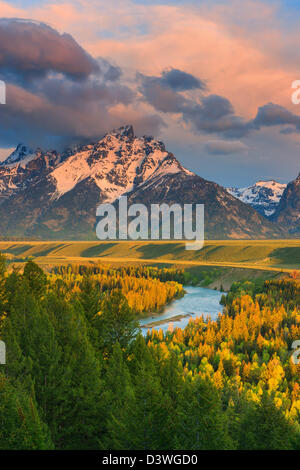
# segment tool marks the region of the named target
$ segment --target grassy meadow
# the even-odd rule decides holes
[[[75,263],[81,264],[102,262],[111,263],[133,263],[170,264],[192,266],[214,266],[271,271],[282,271],[286,272],[300,269],[300,240],[273,240],[255,241],[244,240],[240,241],[206,241],[203,249],[198,251],[185,251],[185,243],[180,241],[153,241],[149,242],[139,241],[110,241],[104,242],[82,241],[13,241],[0,242],[0,251],[5,254],[9,261],[15,263],[22,263],[30,259],[45,267]]]

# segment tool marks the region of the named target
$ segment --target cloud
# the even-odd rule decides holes
[[[147,76],[139,73],[137,77],[140,82],[140,90],[144,100],[158,111],[163,113],[180,114],[182,120],[191,126],[195,132],[204,133],[214,133],[221,134],[230,138],[237,137],[241,137],[247,135],[250,129],[249,123],[245,121],[240,117],[235,115],[234,108],[228,99],[221,96],[212,94],[205,96],[203,94],[195,96],[194,98],[188,97],[183,93],[175,91],[164,85],[165,75],[165,71],[159,76]]]
[[[191,99],[183,111],[183,119],[191,124],[196,131],[202,133],[213,133],[220,134],[226,137],[231,138],[242,137],[248,134],[250,129],[249,123],[245,121],[240,117],[235,115],[233,107],[229,100],[221,96],[215,95],[210,95],[203,98],[200,104],[194,104]]]
[[[158,70],[172,69],[188,71],[194,77],[204,76],[213,91],[226,97],[233,103],[237,113],[249,119],[261,104],[270,101],[289,107],[290,97],[289,89],[291,81],[297,77],[298,51],[297,46],[298,28],[288,25],[288,29],[283,27],[282,14],[278,22],[278,2],[272,2],[250,0],[223,2],[197,2],[187,8],[185,4],[169,5],[165,4],[147,5],[130,0],[116,0],[112,3],[101,0],[83,0],[70,2],[54,0],[48,0],[35,6],[29,2],[23,9],[12,10],[10,5],[0,0],[0,10],[3,15],[28,16],[51,23],[61,31],[69,31],[92,56],[112,57],[124,69],[138,70],[148,75],[156,75]]]
[[[137,79],[140,83],[140,90],[145,100],[146,101],[157,110],[166,113],[178,113],[182,112],[185,105],[187,101],[184,96],[174,91],[168,87],[163,85],[162,81],[162,77],[156,77],[146,76],[142,74],[138,73],[137,75]]]
[[[118,103],[129,104],[135,99],[135,93],[129,87],[118,82],[114,82],[110,83],[96,77],[88,78],[87,80],[78,82],[70,80],[66,78],[52,77],[34,83],[34,87],[31,91],[36,95],[38,94],[48,99],[52,103],[57,105],[58,109],[62,106],[66,106],[72,108],[86,108],[94,104],[104,107],[114,105]]]
[[[149,75],[137,72],[135,80],[129,81],[124,76],[122,69],[107,58],[99,55],[95,59],[79,45],[71,35],[59,32],[44,23],[13,18],[0,20],[0,78],[5,79],[7,83],[7,105],[0,108],[0,135],[3,145],[10,145],[21,140],[32,145],[63,146],[80,141],[95,140],[110,129],[127,123],[129,117],[137,129],[155,135],[167,124],[172,125],[172,118],[186,125],[196,134],[212,134],[231,139],[239,139],[254,131],[266,127],[286,124],[300,130],[299,118],[281,106],[270,104],[260,107],[254,120],[247,120],[237,114],[231,101],[224,96],[208,93],[206,80],[177,67],[163,68],[159,75]]]
[[[140,82],[140,90],[144,100],[159,112],[179,115],[182,121],[189,125],[196,133],[217,134],[229,139],[240,138],[248,136],[251,132],[260,130],[265,127],[284,126],[290,126],[280,130],[281,133],[286,135],[300,131],[300,117],[282,106],[277,104],[269,103],[259,107],[256,114],[255,118],[247,120],[236,114],[232,103],[226,98],[222,96],[213,94],[208,95],[200,94],[186,96],[183,90],[176,91],[164,85],[165,72],[162,72],[161,76],[147,76],[139,73],[137,77]]]
[[[282,125],[286,125],[295,126],[295,130],[300,131],[300,116],[296,115],[282,106],[271,103],[266,104],[266,105],[259,107],[257,114],[253,122],[254,126],[258,129],[262,127],[278,126]]]
[[[12,77],[16,77],[24,79],[32,79],[35,77],[44,76],[50,72],[62,73],[74,79],[83,79],[89,76],[93,73],[98,73],[100,67],[96,60],[91,57],[87,52],[83,50],[69,34],[61,34],[46,24],[26,20],[10,19],[0,19],[0,68],[2,76]]]
[[[243,143],[239,141],[210,141],[205,144],[204,148],[206,152],[212,155],[222,155],[239,154],[244,153],[248,151],[248,146]]]
[[[135,128],[144,133],[157,134],[160,128],[164,123],[161,117],[143,110],[136,110],[133,114],[131,103],[126,103],[122,96],[123,102],[113,93],[113,89],[105,89],[88,90],[87,86],[81,91],[82,95],[77,95],[73,90],[68,90],[69,94],[65,94],[57,87],[53,87],[53,92],[58,91],[58,99],[54,101],[49,99],[50,93],[37,94],[16,85],[9,84],[7,88],[7,100],[9,104],[0,108],[0,141],[4,144],[11,142],[25,142],[32,147],[39,146],[43,148],[63,148],[73,144],[93,141],[103,136],[106,132],[127,122],[132,122]],[[120,111],[116,111],[116,106]]]
[[[14,19],[7,19],[0,22],[0,78],[5,79],[7,87],[7,104],[0,107],[0,137],[2,145],[11,145],[23,141],[33,146],[38,145],[42,147],[62,147],[75,143],[98,139],[106,132],[128,122],[129,115],[133,118],[131,122],[146,133],[145,124],[149,125],[149,132],[156,134],[164,123],[162,117],[137,106],[137,110],[132,116],[131,108],[136,104],[136,91],[123,80],[121,69],[103,57],[93,58],[77,44],[69,34],[61,34],[44,24]],[[119,112],[115,111],[119,106]]]
[[[168,71],[163,71],[162,76],[159,80],[160,80],[161,84],[170,88],[176,91],[184,91],[197,89],[204,90],[207,88],[205,82],[199,79],[191,74],[185,72],[178,69],[172,69]]]
[[[108,81],[114,81],[120,79],[122,72],[120,67],[113,65],[107,60],[103,58],[98,58],[98,62],[100,66],[100,69],[104,79]]]
[[[129,0],[125,2],[116,0],[113,6],[100,0],[88,1],[81,0],[85,5],[85,23],[88,27],[83,27],[79,9],[74,8],[68,24],[70,31],[74,31],[90,52],[95,56],[101,49],[101,54],[113,57],[121,67],[139,71],[148,76],[156,76],[161,69],[187,71],[194,77],[205,77],[205,81],[214,92],[229,99],[233,104],[237,114],[249,120],[256,112],[259,105],[272,101],[290,108],[290,84],[297,76],[298,50],[296,46],[298,30],[294,28],[284,29],[281,15],[279,23],[277,15],[278,2],[271,2],[250,0],[223,2],[195,2],[187,8],[185,4],[169,5],[165,4],[147,6]],[[96,24],[103,26],[110,34],[101,36]],[[59,11],[63,14],[64,7],[56,5],[55,14]],[[48,7],[47,14],[54,16],[54,7]],[[115,13],[116,9],[120,13],[117,19]]]

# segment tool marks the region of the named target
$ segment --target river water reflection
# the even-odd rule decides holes
[[[141,319],[139,320],[143,334],[146,334],[149,328],[162,329],[165,333],[168,329],[171,322],[174,328],[179,327],[184,328],[192,317],[198,317],[202,315],[206,317],[210,316],[212,319],[216,319],[219,313],[222,312],[222,306],[220,305],[220,301],[222,294],[222,292],[200,287],[185,286],[185,291],[187,292],[184,297],[175,300],[166,306],[160,314]],[[163,322],[158,325],[157,322]]]

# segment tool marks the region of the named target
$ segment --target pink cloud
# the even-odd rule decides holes
[[[129,1],[118,1],[110,2],[98,0],[79,0],[74,2],[54,2],[34,8],[14,9],[4,2],[0,3],[3,11],[9,16],[25,16],[50,23],[53,27],[69,32],[94,56],[110,57],[126,70],[133,71],[138,70],[147,74],[157,74],[167,67],[173,67],[185,70],[201,78],[207,79],[211,90],[226,97],[232,101],[238,112],[248,117],[253,116],[258,106],[271,100],[285,106],[290,106],[290,85],[292,80],[296,79],[296,67],[294,61],[286,59],[286,50],[291,42],[295,43],[294,33],[288,38],[284,37],[275,18],[276,6],[268,6],[258,1],[231,2],[225,6],[196,8],[183,6],[151,6],[139,5]],[[108,31],[113,38],[104,38]]]
[[[68,31],[94,57],[100,56],[109,58],[122,67],[129,79],[138,71],[150,75],[158,75],[167,67],[178,68],[207,81],[210,92],[227,97],[234,106],[238,114],[248,119],[254,117],[259,106],[271,101],[286,107],[295,113],[299,112],[291,104],[291,82],[297,78],[295,61],[288,57],[287,52],[292,44],[296,44],[294,31],[284,36],[276,18],[276,4],[272,6],[256,1],[228,2],[226,6],[211,7],[207,4],[201,8],[181,6],[155,5],[141,5],[128,0],[116,0],[112,3],[102,0],[80,0],[71,2],[53,2],[33,8],[14,9],[2,1],[3,10],[7,16],[28,17],[47,22],[61,32]]]

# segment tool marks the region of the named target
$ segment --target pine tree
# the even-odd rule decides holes
[[[51,440],[49,431],[46,425],[40,419],[33,397],[20,389],[12,386],[4,375],[0,373],[0,450],[37,450],[53,449],[53,444]]]
[[[222,409],[222,406],[219,394],[214,385],[207,380],[197,378],[191,383],[187,382],[184,390],[180,398],[179,413],[180,419],[180,423],[177,429],[176,442],[177,449],[202,450],[224,450],[233,448],[234,445],[229,435],[227,416]]]
[[[135,337],[138,331],[138,322],[136,321],[125,297],[120,290],[115,290],[106,296],[102,303],[100,314],[95,317],[92,323],[95,328],[97,328],[99,335],[99,347],[108,354],[110,354],[115,343],[118,341],[122,349],[127,347]]]
[[[101,389],[101,364],[89,340],[86,322],[83,316],[70,305],[53,295],[49,295],[46,300],[46,308],[54,328],[57,340],[62,352],[60,368],[61,373],[57,380],[61,380],[59,387],[60,398],[53,405],[55,409],[52,414],[52,420],[53,438],[57,446],[64,449],[97,449],[99,438],[99,425],[98,421],[102,419],[100,403]]]
[[[112,354],[107,363],[104,377],[103,392],[101,398],[103,413],[106,416],[104,429],[103,433],[107,436],[101,443],[102,448],[116,448],[122,444],[119,441],[119,437],[122,436],[122,424],[126,423],[127,416],[127,412],[134,400],[134,393],[131,378],[120,347],[119,343],[116,343],[113,347]]]
[[[99,286],[97,287],[90,276],[85,275],[81,283],[80,288],[80,292],[78,298],[83,308],[85,316],[90,323],[98,313],[100,309],[100,304],[101,294]]]
[[[122,412],[114,415],[110,431],[112,449],[129,450],[149,450],[168,449],[172,448],[172,441],[173,437],[169,431],[169,417],[172,412],[172,404],[170,399],[166,393],[164,393],[158,379],[150,373],[144,368],[141,369],[134,381],[134,395],[126,404]]]
[[[248,403],[241,417],[240,426],[238,435],[239,439],[239,448],[247,450],[287,450],[292,448],[292,443],[296,436],[295,429],[287,420],[283,414],[283,410],[277,407],[274,402],[274,396],[264,392],[260,402],[256,403]]]
[[[40,296],[45,293],[47,282],[47,277],[43,270],[35,263],[31,260],[26,263],[23,273],[23,276],[28,282],[29,287],[35,296]]]
[[[27,282],[25,279],[23,284],[17,291],[11,307],[10,315],[5,324],[3,335],[7,346],[8,358],[5,368],[6,372],[16,383],[23,382],[29,390],[33,385],[33,391],[42,417],[48,424],[52,438],[57,448],[72,448],[76,449],[97,448],[98,437],[98,425],[95,417],[98,413],[99,401],[101,387],[100,372],[100,364],[88,339],[86,323],[82,315],[76,311],[62,299],[52,294],[47,295],[42,303],[34,298],[32,291],[26,289]],[[17,355],[14,358],[12,352]]]

